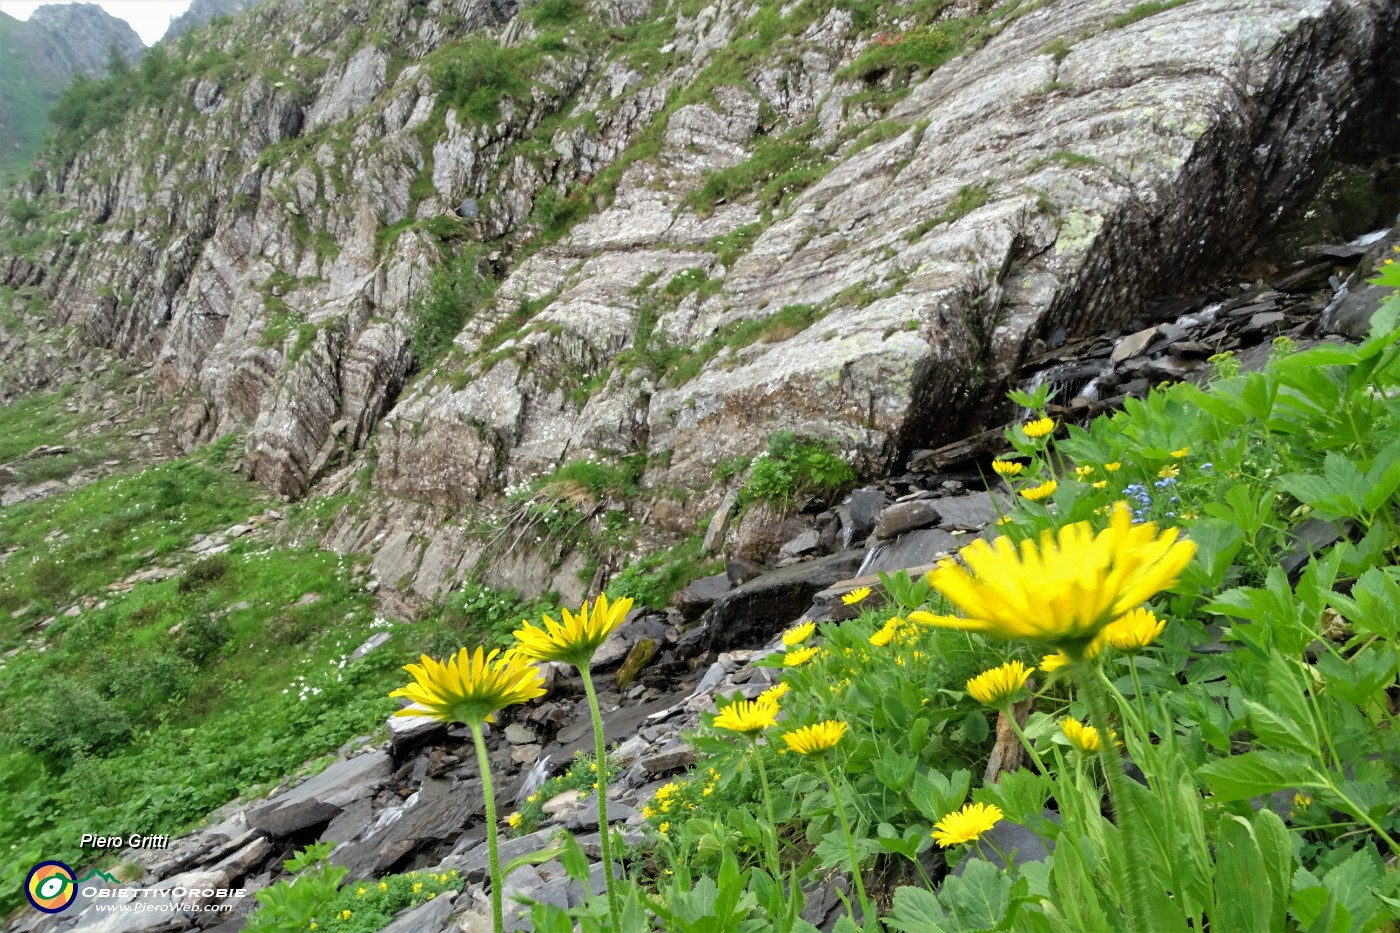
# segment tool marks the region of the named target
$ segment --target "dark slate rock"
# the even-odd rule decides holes
[[[400,913],[381,933],[440,933],[449,929],[447,921],[453,910],[453,902],[456,897],[456,892],[447,892],[412,909]]]
[[[489,862],[488,847],[485,840],[481,839],[461,853],[450,856],[435,868],[438,872],[456,868],[469,882],[480,883],[489,878]],[[549,847],[554,828],[545,828],[523,836],[498,839],[499,860],[503,866],[519,856],[538,851]]]
[[[592,670],[605,670],[622,662],[638,642],[648,638],[659,646],[667,635],[663,617],[649,612],[643,607],[638,607],[629,613],[629,617],[613,631],[599,648],[592,661]]]
[[[858,568],[865,555],[859,551],[845,551],[780,569],[760,576],[731,591],[715,603],[701,618],[709,633],[709,650],[720,651],[760,644],[798,618],[816,593],[849,576]]]
[[[353,880],[377,876],[388,870],[403,857],[429,843],[454,838],[468,823],[484,815],[484,801],[479,780],[457,782],[431,778],[423,784],[414,803],[386,825],[378,826],[359,841],[336,849],[329,860],[350,870],[349,878]],[[377,824],[385,823],[384,815],[380,814]]]
[[[997,497],[1002,500],[999,504],[993,501],[992,493],[980,491],[959,496],[946,498],[939,500],[938,506],[942,516],[941,527],[947,528],[954,527],[977,529],[995,521],[998,516],[998,507],[1002,515],[1010,510],[1011,504],[1005,496]]]
[[[686,621],[695,621],[717,600],[734,587],[726,572],[715,575],[701,578],[694,581],[681,590],[676,596],[676,605]]]
[[[921,529],[901,535],[895,542],[880,546],[874,558],[865,569],[867,574],[886,573],[935,563],[938,558],[956,551],[962,541],[948,532],[936,529]]]
[[[872,531],[881,512],[888,504],[887,495],[878,487],[870,486],[855,490],[847,497],[838,513],[842,518],[843,524],[855,538],[862,538]]]
[[[779,558],[797,557],[810,553],[818,548],[820,540],[820,533],[815,529],[808,529],[787,542],[779,549]]]
[[[727,560],[725,573],[727,578],[733,586],[740,586],[760,576],[766,571],[762,565],[742,558],[734,557]]]
[[[580,809],[566,820],[564,824],[565,828],[572,831],[596,831],[599,825],[596,800],[591,794],[580,802]],[[607,817],[610,824],[624,821],[637,814],[633,808],[620,802],[609,800]]]
[[[896,503],[886,508],[880,515],[874,530],[874,536],[881,538],[893,538],[912,530],[929,527],[938,524],[942,517],[939,508],[926,499]]]
[[[386,752],[378,751],[333,763],[326,770],[248,813],[248,825],[276,836],[283,836],[329,821],[355,800],[368,795],[380,781],[390,774],[391,758]]]
[[[1289,546],[1278,563],[1292,579],[1299,572],[1312,555],[1318,554],[1338,541],[1346,534],[1343,528],[1331,522],[1315,518],[1309,518],[1291,530]]]
[[[1372,316],[1394,291],[1389,288],[1372,284],[1366,284],[1348,293],[1335,308],[1329,309],[1322,324],[1323,332],[1343,335],[1354,340],[1362,340],[1368,335]]]

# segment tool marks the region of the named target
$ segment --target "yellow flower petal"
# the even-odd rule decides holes
[[[971,803],[948,815],[934,824],[933,838],[941,847],[946,848],[959,844],[974,841],[994,827],[1003,817],[1003,813],[997,806],[978,803]]]

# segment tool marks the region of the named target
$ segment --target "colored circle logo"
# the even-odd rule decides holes
[[[36,865],[28,874],[25,886],[25,893],[31,905],[41,912],[50,913],[59,913],[68,907],[76,897],[77,891],[75,880],[72,870],[64,863],[56,861],[45,861]]]

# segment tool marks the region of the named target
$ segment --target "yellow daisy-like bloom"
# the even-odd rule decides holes
[[[1082,480],[1093,473],[1095,467],[1088,465],[1082,465],[1075,468],[1075,473],[1077,478]]]
[[[992,468],[994,472],[1003,477],[1012,477],[1020,475],[1023,471],[1025,465],[1021,462],[1001,460],[993,460],[992,464]]]
[[[730,704],[718,713],[714,720],[714,727],[751,737],[775,724],[779,706],[773,701],[753,700],[755,701],[737,701]]]
[[[1130,654],[1135,654],[1143,650],[1159,637],[1165,627],[1165,621],[1157,618],[1153,612],[1147,609],[1139,608],[1127,613],[1105,627],[1102,638],[1119,651]]]
[[[1069,657],[1062,652],[1058,651],[1054,653],[1044,655],[1039,668],[1042,672],[1051,673],[1064,667],[1070,663]]]
[[[1093,489],[1100,490],[1106,488],[1108,484],[1107,480],[1099,480],[1101,481],[1096,481],[1091,484]]]
[[[566,608],[561,611],[565,622],[561,625],[545,614],[542,627],[538,627],[526,621],[521,629],[514,632],[521,653],[531,660],[542,661],[559,661],[580,667],[588,663],[597,649],[623,620],[633,604],[632,598],[622,598],[610,603],[605,595],[601,595],[591,604],[585,600],[578,614],[573,614]]]
[[[1186,457],[1190,451],[1189,446],[1187,446],[1171,452],[1171,456],[1176,459],[1181,459]]]
[[[508,817],[506,821],[511,828],[515,828],[519,826],[522,821],[521,815],[517,812],[513,812]]]
[[[1047,417],[1035,420],[1026,423],[1023,427],[1025,433],[1029,438],[1036,439],[1049,435],[1055,430],[1056,424],[1052,418]]]
[[[1179,477],[1179,469],[1174,465],[1169,464],[1162,467],[1158,472],[1158,477],[1162,479],[1175,478]]]
[[[871,588],[867,586],[862,586],[852,590],[841,597],[843,603],[848,606],[858,604],[871,595]]]
[[[969,695],[980,702],[990,706],[999,707],[1007,703],[1022,689],[1032,673],[1032,669],[1019,661],[1012,661],[984,672],[967,681],[966,688]]]
[[[1075,523],[1022,542],[1019,550],[1009,537],[974,541],[960,551],[961,563],[947,558],[929,574],[932,585],[968,616],[963,619],[917,612],[909,616],[916,621],[980,632],[1007,639],[1022,639],[1051,643],[1072,658],[1080,657],[1107,624],[1173,584],[1197,551],[1194,541],[1180,538],[1174,527],[1159,532],[1154,522],[1133,525],[1131,509],[1121,501],[1114,506],[1106,529],[1096,534],[1088,522]]]
[[[834,748],[847,732],[848,726],[844,721],[828,720],[823,722],[802,727],[783,734],[784,741],[792,751],[805,756],[820,754]]]
[[[997,806],[978,803],[969,803],[959,810],[949,814],[934,824],[933,838],[943,848],[977,840],[980,836],[989,831],[1002,819],[1004,814]]]
[[[1104,468],[1106,472],[1117,472],[1121,467],[1121,462],[1114,461],[1104,464]]]
[[[1057,482],[1053,480],[1049,480],[1039,485],[1025,488],[1020,491],[1021,496],[1031,501],[1039,502],[1051,497],[1057,488]]]
[[[814,647],[808,647],[797,649],[787,652],[784,656],[784,665],[788,667],[795,667],[800,666],[810,660],[817,655],[818,649]]]
[[[503,655],[499,649],[487,653],[480,647],[471,655],[465,647],[444,663],[423,655],[420,664],[407,664],[404,669],[413,675],[415,682],[392,692],[390,696],[407,698],[413,705],[395,714],[401,716],[429,716],[445,722],[461,722],[477,725],[491,721],[496,710],[543,696],[545,692],[541,672],[518,653],[511,652]]]
[[[790,686],[786,682],[781,682],[768,688],[760,693],[756,699],[760,701],[775,704],[785,695],[791,690]]]
[[[806,621],[786,631],[782,637],[782,643],[788,647],[794,647],[805,643],[815,632],[815,622]]]
[[[886,647],[893,641],[899,623],[904,621],[898,617],[892,617],[877,631],[871,635],[869,640],[871,644],[877,647]]]
[[[1099,752],[1102,746],[1100,735],[1097,729],[1071,718],[1065,718],[1060,721],[1060,726],[1063,733],[1074,747],[1085,754],[1095,754]]]

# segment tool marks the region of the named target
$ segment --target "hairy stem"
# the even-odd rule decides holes
[[[468,723],[472,734],[477,754],[484,795],[489,864],[493,930],[497,933],[502,933],[504,926],[503,921],[502,890],[503,882],[500,871],[497,836],[497,816],[489,765],[480,723]]]
[[[596,764],[598,777],[596,795],[600,834],[600,845],[604,869],[605,887],[613,929],[621,930],[620,916],[614,884],[611,851],[610,828],[607,818],[607,766],[605,738],[598,701],[588,665],[584,664],[577,667],[584,685],[595,735]]]

